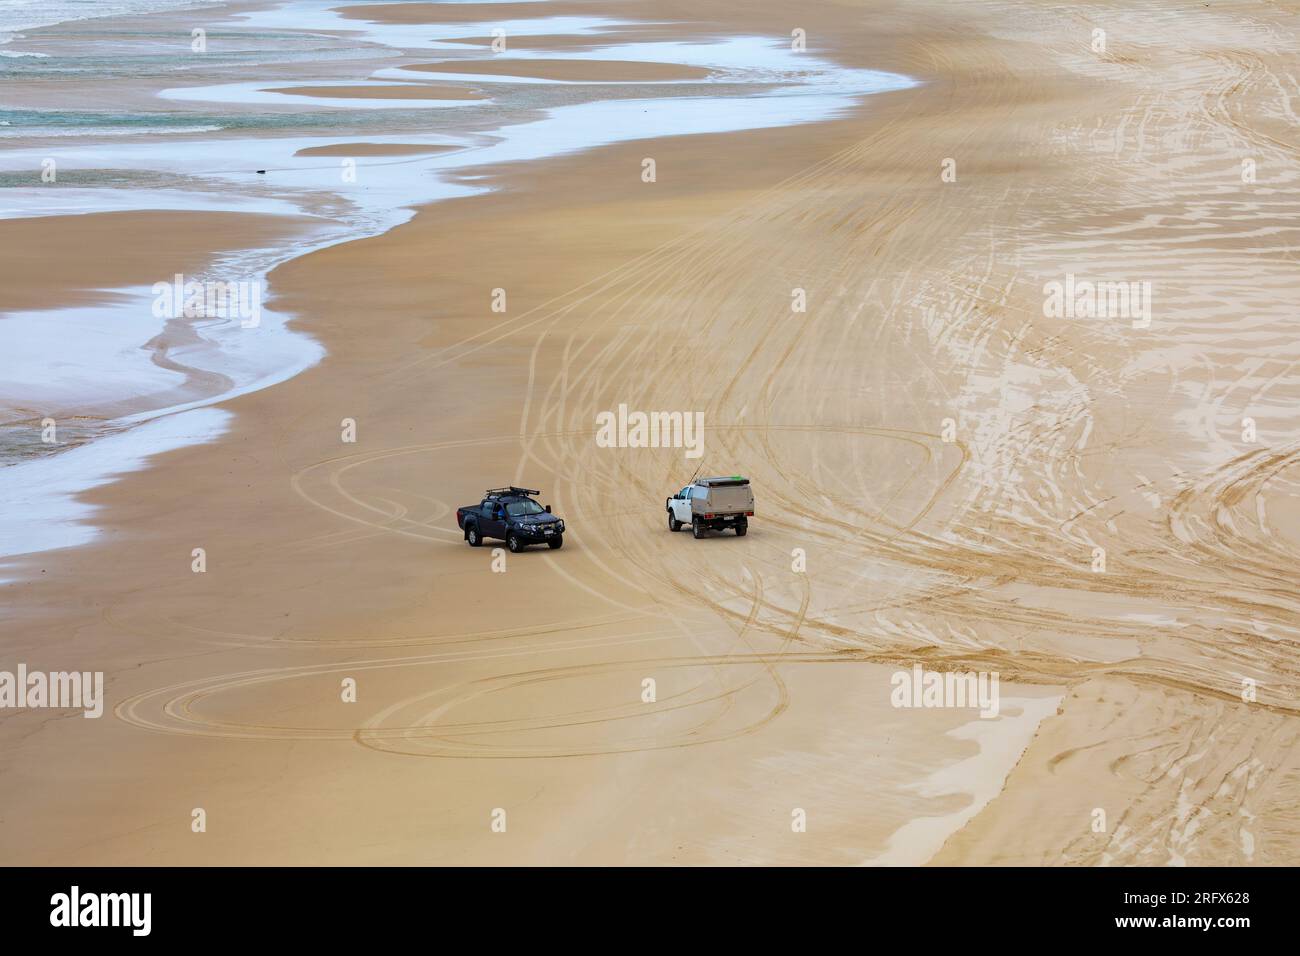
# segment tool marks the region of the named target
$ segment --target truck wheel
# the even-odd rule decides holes
[[[471,547],[480,547],[482,542],[476,527],[472,525],[466,529],[466,540]]]
[[[507,546],[510,552],[515,553],[522,551],[524,546],[518,537],[514,533],[510,533],[506,540]]]
[[[669,510],[667,519],[670,532],[678,532],[682,526],[682,522],[677,520],[671,510]]]
[[[698,539],[703,536],[703,529],[701,521],[698,517],[692,518],[692,534],[694,538]]]
[[[557,550],[561,548],[563,544],[563,536],[559,535],[547,541],[548,547],[553,550]]]
[[[747,522],[740,522],[735,525],[736,536],[745,536],[747,532]]]

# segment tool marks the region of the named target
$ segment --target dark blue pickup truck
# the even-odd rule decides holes
[[[489,489],[480,504],[457,508],[457,522],[470,546],[479,547],[485,538],[504,539],[509,550],[516,553],[531,544],[545,543],[552,549],[562,548],[565,526],[563,520],[552,514],[550,506],[543,507],[534,498],[540,491],[511,486],[506,488]]]

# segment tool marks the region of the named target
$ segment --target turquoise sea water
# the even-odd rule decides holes
[[[0,44],[6,44],[24,31],[64,22],[136,14],[144,14],[157,11],[201,7],[215,4],[215,0],[0,0]]]
[[[0,139],[57,138],[94,135],[115,137],[151,134],[184,134],[223,131],[292,132],[316,129],[326,125],[333,131],[365,126],[365,116],[346,113],[331,113],[327,116],[315,111],[296,113],[259,113],[196,109],[167,111],[69,110],[33,110],[0,108]],[[406,111],[414,121],[416,111]],[[401,125],[401,117],[391,118]]]

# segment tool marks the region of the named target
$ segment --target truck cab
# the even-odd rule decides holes
[[[519,552],[529,545],[544,543],[555,551],[563,546],[564,521],[552,514],[550,506],[543,506],[533,499],[540,491],[511,486],[506,488],[490,489],[478,505],[468,505],[457,509],[457,522],[470,546],[479,547],[486,538],[504,539],[510,551]]]

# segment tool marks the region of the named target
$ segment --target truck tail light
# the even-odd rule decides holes
[[[746,512],[746,516],[753,516],[755,512],[751,511],[747,511],[749,512]]]
[[[710,513],[705,515],[705,519],[708,520],[712,520],[715,516]]]

